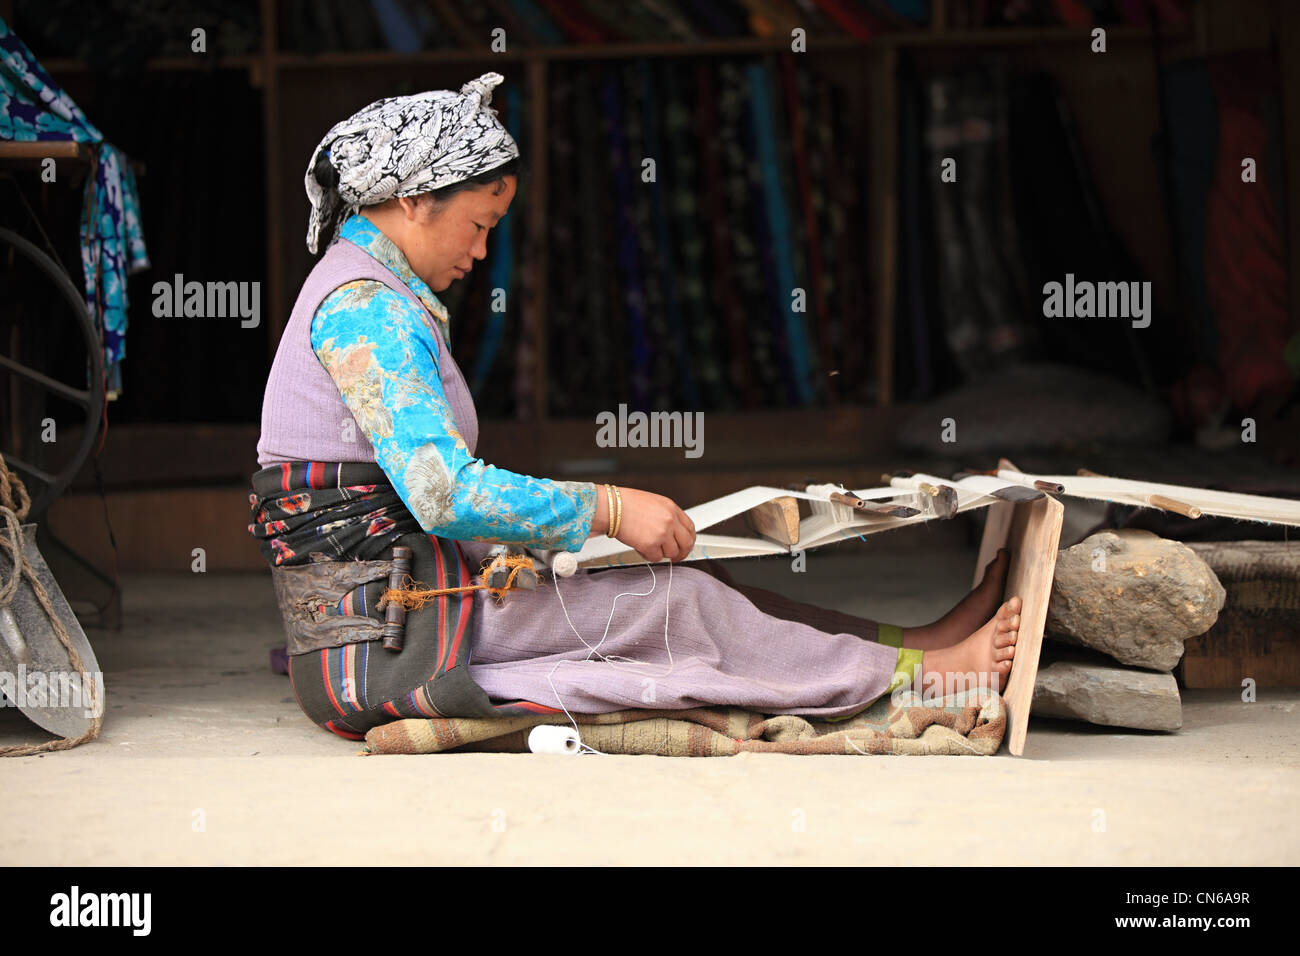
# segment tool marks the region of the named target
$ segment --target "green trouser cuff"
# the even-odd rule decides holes
[[[921,673],[923,650],[899,647],[894,675],[886,691],[859,710],[844,716],[823,718],[828,722],[838,722],[852,719],[867,710],[883,697],[891,694],[898,688],[911,685]],[[886,627],[895,627],[892,625],[882,625],[882,636]]]
[[[902,627],[896,625],[882,623],[878,625],[878,642],[882,644],[899,648],[903,648],[903,631]]]
[[[893,679],[886,692],[891,694],[900,687],[912,685],[922,672],[923,650],[899,647],[898,658]]]

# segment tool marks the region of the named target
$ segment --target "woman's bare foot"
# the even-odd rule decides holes
[[[903,629],[903,646],[927,651],[954,646],[971,635],[994,614],[1003,595],[1010,562],[1010,552],[1005,548],[999,550],[987,566],[980,584],[939,620],[929,625]]]
[[[1020,623],[1021,599],[1015,595],[999,607],[996,614],[964,640],[950,647],[931,650],[922,655],[922,694],[936,694],[941,686],[943,696],[979,686],[981,676],[985,686],[992,686],[991,674],[997,674],[997,691],[1002,692],[1011,673]]]

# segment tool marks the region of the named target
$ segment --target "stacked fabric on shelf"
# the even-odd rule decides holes
[[[853,223],[864,221],[861,158],[844,144],[847,119],[835,87],[787,57],[661,60],[551,65],[548,224],[550,278],[547,325],[552,415],[581,415],[612,407],[622,400],[639,409],[717,410],[825,404],[831,397],[867,401],[872,387],[862,346],[850,341],[849,329],[865,326],[864,244],[854,242]]]

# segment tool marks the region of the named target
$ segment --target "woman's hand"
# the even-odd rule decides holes
[[[619,486],[622,502],[622,516],[617,539],[630,546],[649,562],[657,562],[665,558],[675,562],[685,558],[693,547],[696,534],[692,520],[675,502],[664,496],[646,491]],[[600,494],[605,495],[605,489],[600,485]]]

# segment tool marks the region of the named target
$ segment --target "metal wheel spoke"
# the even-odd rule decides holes
[[[42,386],[47,390],[59,395],[69,401],[83,407],[89,407],[93,400],[90,391],[76,389],[31,368],[21,364],[3,355],[0,355],[0,366],[8,369],[16,374]]]
[[[27,463],[11,455],[5,455],[6,464],[13,470],[19,470],[47,484],[52,484],[57,476],[54,475]]]

